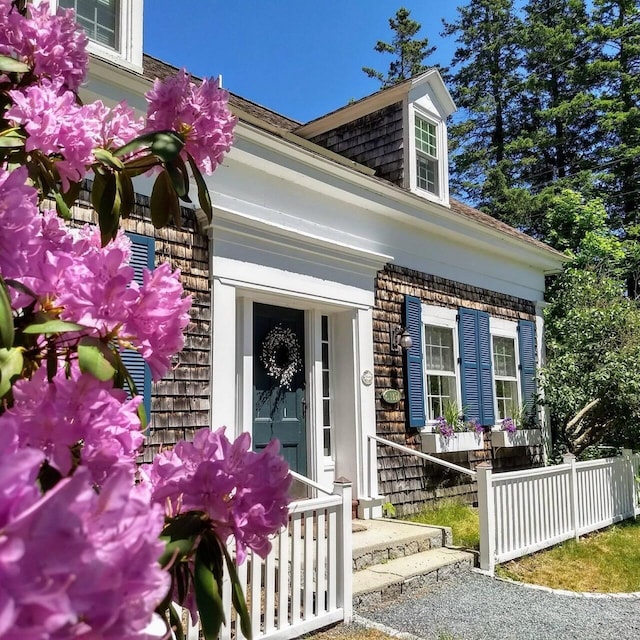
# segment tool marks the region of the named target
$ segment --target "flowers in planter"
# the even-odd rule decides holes
[[[436,418],[436,423],[434,428],[434,432],[446,438],[452,438],[458,432],[472,432],[478,435],[484,433],[484,428],[476,418],[464,421],[464,408],[460,410],[455,402],[448,402],[444,408],[444,414]]]
[[[517,429],[516,423],[512,417],[507,417],[501,421],[501,429],[509,433],[514,433]]]

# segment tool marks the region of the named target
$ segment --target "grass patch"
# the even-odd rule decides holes
[[[454,545],[475,549],[479,549],[479,518],[477,510],[457,500],[449,499],[444,499],[432,507],[426,507],[420,513],[407,517],[407,520],[428,525],[447,526],[452,528]]]
[[[640,591],[640,521],[636,522],[630,521],[584,537],[579,541],[572,540],[550,549],[501,565],[495,569],[498,576],[557,589],[562,589],[581,592],[599,592],[608,593]]]

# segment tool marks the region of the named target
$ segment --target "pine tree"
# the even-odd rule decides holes
[[[598,124],[602,141],[599,159],[604,175],[611,218],[610,225],[619,231],[623,228],[627,234],[631,226],[640,224],[640,7],[637,0],[594,0],[593,37],[600,47],[598,58],[590,67],[598,93],[596,108],[598,115]]]
[[[444,35],[455,36],[458,44],[452,62],[452,72],[448,77],[453,98],[460,110],[467,117],[450,128],[452,156],[452,187],[457,194],[512,224],[518,224],[506,203],[513,184],[513,163],[507,146],[519,127],[518,95],[521,89],[519,72],[521,64],[517,42],[519,22],[515,15],[512,0],[477,0],[466,6],[458,7],[458,20],[444,25]]]
[[[396,13],[394,18],[389,18],[389,25],[394,34],[391,43],[378,41],[374,48],[378,53],[389,53],[396,57],[391,61],[386,77],[381,72],[369,67],[361,68],[369,77],[377,79],[380,83],[382,88],[386,88],[426,71],[429,67],[424,64],[425,59],[434,53],[436,47],[429,47],[428,38],[418,39],[416,37],[421,28],[421,24],[410,18],[410,11],[402,6]]]

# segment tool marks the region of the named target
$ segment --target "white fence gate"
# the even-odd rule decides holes
[[[289,525],[273,540],[273,548],[264,560],[251,551],[237,570],[247,602],[254,640],[293,638],[339,621],[349,622],[352,615],[352,558],[351,526],[352,487],[350,482],[334,482],[334,491],[331,495],[319,485],[292,472],[297,480],[326,495],[311,499],[294,502],[290,505]],[[232,607],[230,581],[225,569],[223,588],[223,600],[227,624],[221,629],[220,640],[244,639]],[[198,640],[199,626],[188,626],[187,639]]]
[[[480,516],[480,568],[493,573],[495,563],[507,561],[607,526],[640,513],[636,480],[640,463],[640,455],[633,455],[626,449],[622,457],[602,459],[577,463],[574,456],[566,456],[563,465],[512,472],[493,474],[489,465],[478,465],[478,500]]]

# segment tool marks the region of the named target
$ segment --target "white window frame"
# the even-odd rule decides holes
[[[492,387],[493,393],[494,409],[496,420],[495,428],[499,428],[502,420],[499,416],[497,395],[496,390],[496,380],[513,380],[502,376],[496,376],[494,361],[494,337],[500,337],[512,339],[514,343],[515,373],[516,391],[517,404],[519,409],[522,403],[522,398],[520,374],[521,367],[520,365],[519,342],[518,337],[517,322],[498,318],[490,317],[491,352],[492,374]]]
[[[424,432],[433,432],[436,422],[435,418],[429,418],[428,385],[428,376],[426,352],[425,327],[427,325],[451,329],[453,340],[453,352],[455,379],[456,399],[458,407],[461,408],[461,374],[458,339],[458,332],[457,309],[441,307],[423,304],[421,312],[423,361],[423,386],[426,417]]]
[[[142,47],[143,25],[143,2],[139,0],[119,0],[119,20],[117,26],[117,48],[112,48],[89,39],[88,51],[93,54],[123,67],[142,73],[143,67],[142,63],[143,55]],[[51,3],[52,11],[57,10],[58,0]]]
[[[408,150],[408,158],[405,158],[405,167],[408,167],[408,186],[411,191],[425,198],[441,204],[449,205],[448,182],[448,167],[446,129],[444,120],[439,116],[429,112],[414,103],[409,103],[407,107],[407,116],[405,142],[405,146]],[[436,127],[437,158],[437,176],[438,194],[433,193],[425,189],[418,187],[417,170],[417,158],[418,152],[416,144],[415,127],[416,117],[421,118]]]

